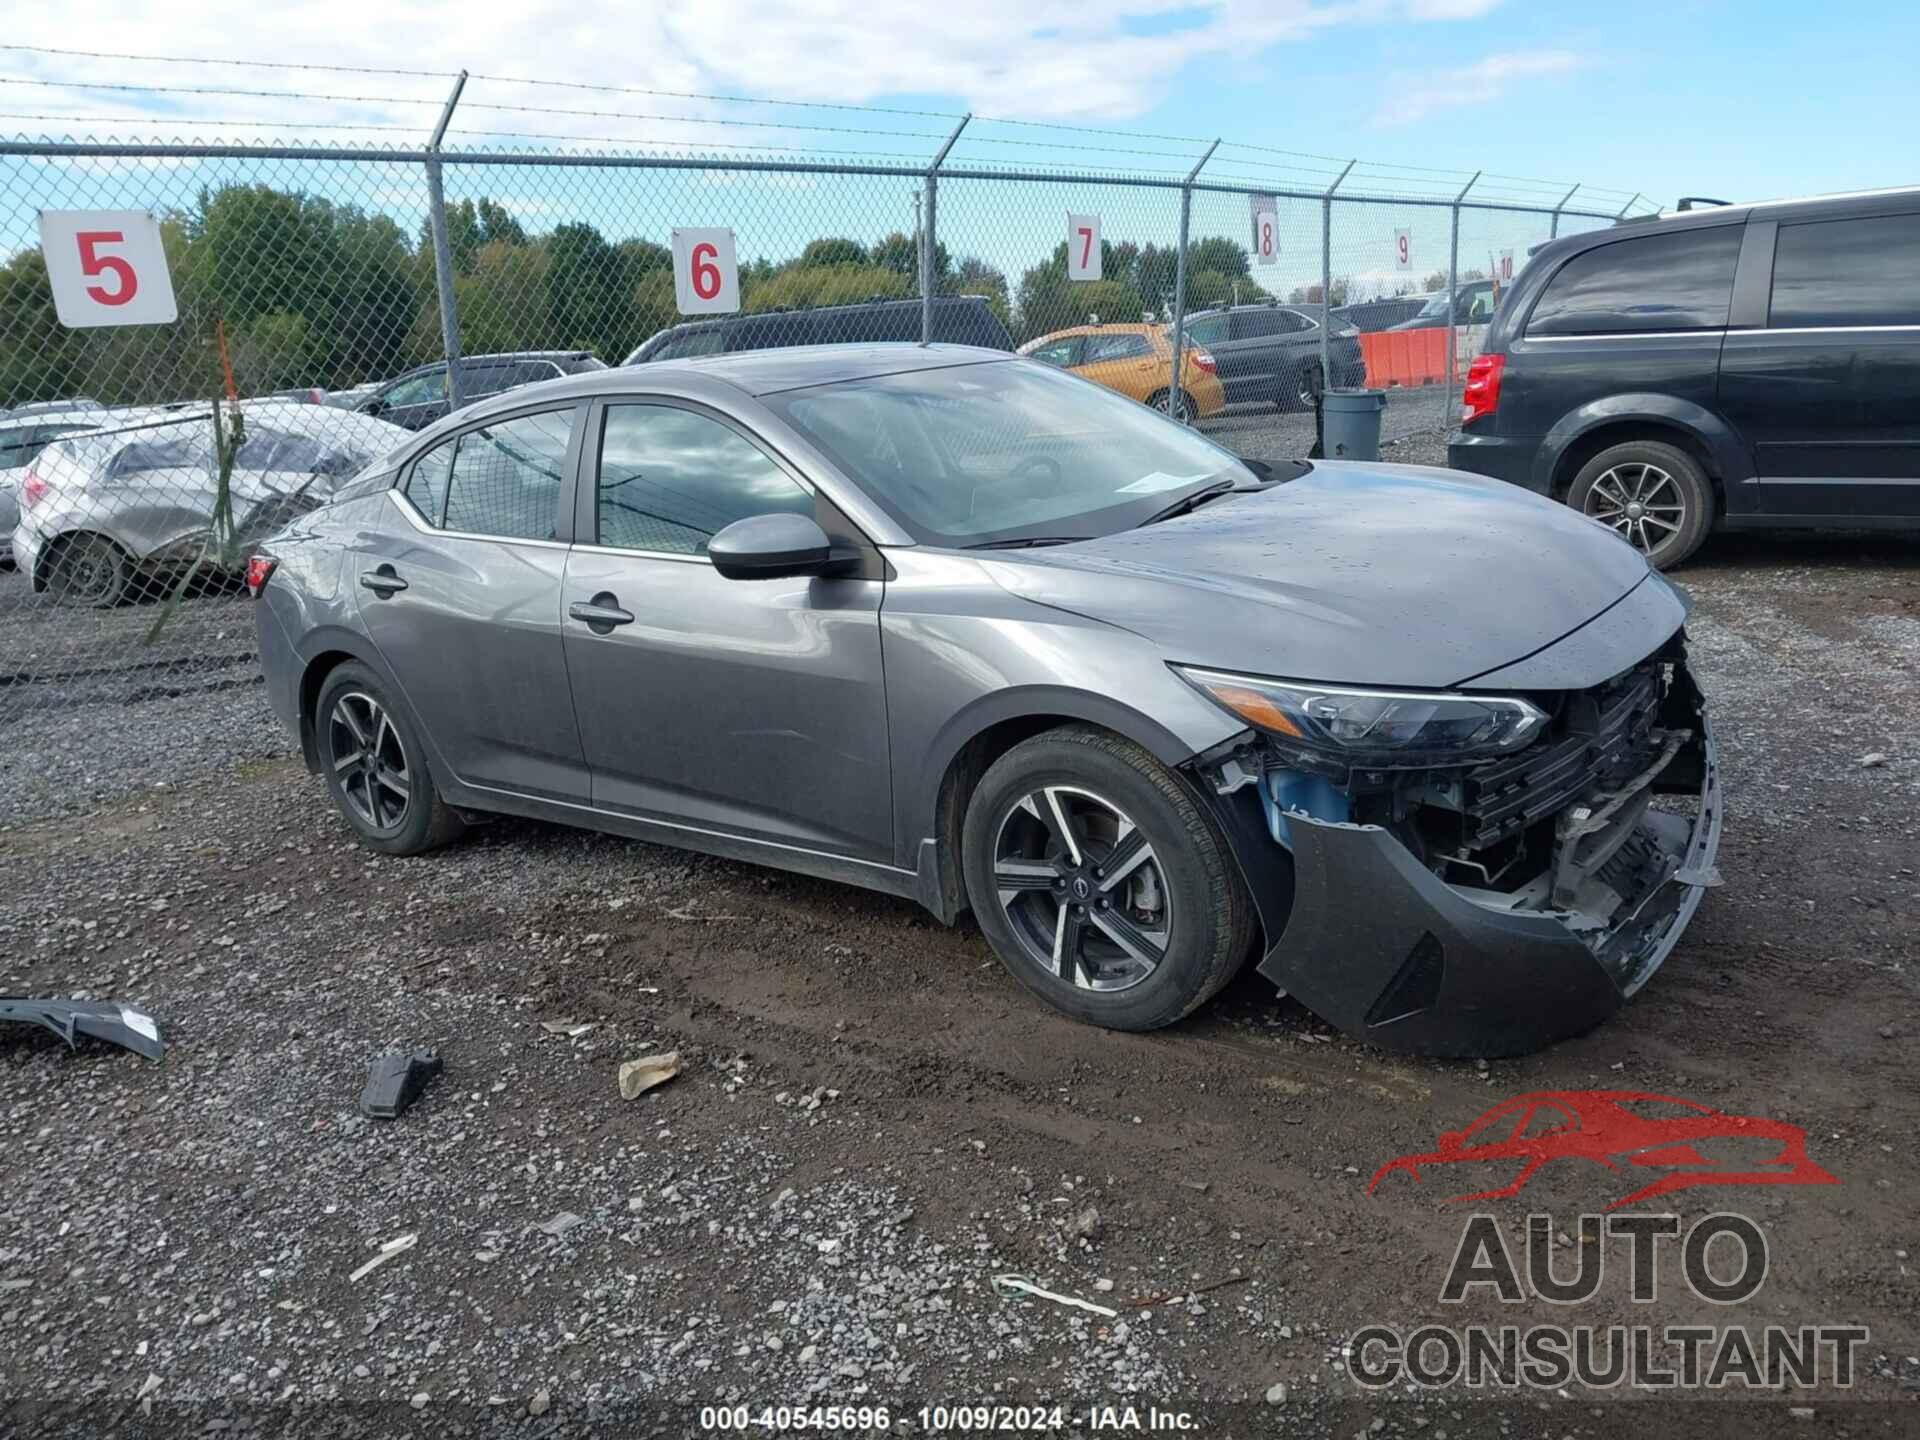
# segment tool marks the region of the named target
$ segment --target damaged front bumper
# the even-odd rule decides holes
[[[1243,792],[1215,798],[1272,942],[1258,965],[1261,974],[1346,1033],[1385,1049],[1444,1057],[1518,1055],[1586,1031],[1607,1018],[1642,987],[1667,958],[1712,884],[1723,815],[1716,755],[1710,727],[1689,678],[1689,727],[1664,733],[1654,761],[1631,781],[1568,806],[1554,819],[1555,859],[1528,883],[1508,891],[1448,882],[1382,825],[1334,821],[1290,809],[1284,819],[1290,855],[1272,843]],[[1657,807],[1657,794],[1687,803],[1690,814]]]

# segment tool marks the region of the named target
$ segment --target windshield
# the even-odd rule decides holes
[[[1440,317],[1445,316],[1448,312],[1448,294],[1440,293],[1429,298],[1426,303],[1418,313],[1419,318]]]
[[[911,372],[800,389],[765,397],[765,403],[813,442],[920,543],[961,547],[1024,537],[1084,538],[1128,529],[1166,507],[1181,493],[1224,478],[1252,488],[1259,481],[1234,455],[1143,406],[1089,382],[1032,361],[1006,361]]]

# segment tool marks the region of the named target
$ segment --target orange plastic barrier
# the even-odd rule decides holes
[[[1366,385],[1376,388],[1409,387],[1438,383],[1445,378],[1447,331],[1442,327],[1428,329],[1363,333],[1358,338],[1366,370]]]

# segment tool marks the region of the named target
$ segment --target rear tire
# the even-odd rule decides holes
[[[1198,414],[1190,394],[1182,388],[1169,406],[1169,390],[1163,389],[1151,395],[1148,405],[1184,425],[1191,425]]]
[[[133,568],[130,558],[120,546],[101,534],[81,533],[60,538],[46,562],[46,590],[58,605],[104,609],[115,608],[125,599],[132,582]]]
[[[1174,1024],[1220,991],[1248,952],[1254,926],[1253,909],[1223,835],[1180,779],[1139,746],[1107,731],[1068,725],[1042,733],[1010,749],[985,772],[969,801],[962,834],[963,872],[972,909],[996,955],[1022,984],[1074,1019],[1118,1030],[1143,1031]]]
[[[1637,440],[1611,446],[1593,457],[1577,473],[1566,496],[1566,504],[1606,525],[1634,545],[1655,567],[1664,570],[1678,566],[1694,553],[1710,531],[1715,513],[1714,492],[1698,461],[1678,447],[1659,441]]]
[[[1278,399],[1279,406],[1283,411],[1311,412],[1323,390],[1320,367],[1316,360],[1305,364],[1282,384]]]
[[[364,846],[389,855],[414,855],[442,846],[461,834],[465,823],[440,797],[427,761],[424,744],[408,717],[393,703],[384,684],[368,667],[351,660],[330,671],[320,689],[313,717],[317,753],[333,804]]]

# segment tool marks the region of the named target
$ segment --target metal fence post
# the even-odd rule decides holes
[[[459,328],[453,266],[446,220],[442,168],[439,156],[444,137],[468,76],[464,69],[459,72],[427,147],[426,175],[428,184],[429,218],[434,254],[437,294],[447,371],[448,398],[452,409],[459,409],[463,403]]]
[[[1553,209],[1550,228],[1550,239],[1557,238],[1558,227],[1562,212],[1571,201],[1583,182],[1579,182],[1574,185]]]
[[[1192,187],[1201,171],[1221,142],[1217,137],[1196,163],[1180,187],[1181,196],[1171,333],[1171,367],[1167,402],[1169,415],[1174,414],[1181,394],[1182,356],[1184,345],[1185,294]]]
[[[1351,159],[1322,196],[1322,300],[1323,314],[1320,329],[1320,383],[1322,394],[1332,388],[1330,367],[1329,335],[1332,323],[1331,271],[1330,247],[1331,243],[1331,207],[1334,194],[1357,163]]]
[[[1451,206],[1450,249],[1449,253],[1447,347],[1443,416],[1450,416],[1453,408],[1453,390],[1457,360],[1457,330],[1456,326],[1459,234],[1461,206],[1468,193],[1481,177],[1482,172],[1477,171],[1457,195]]]
[[[922,324],[922,344],[930,344],[932,339],[933,297],[935,278],[937,188],[937,175],[941,165],[971,118],[970,111],[962,117],[929,165],[924,179],[925,201],[923,223],[921,227],[920,264]]]

